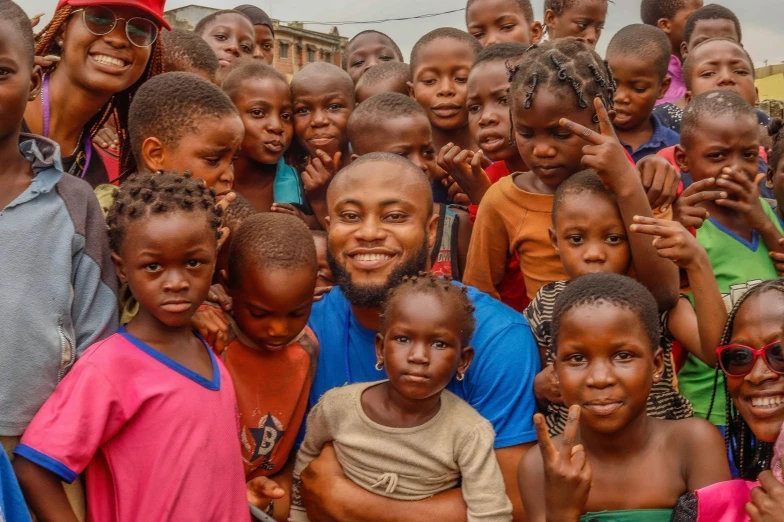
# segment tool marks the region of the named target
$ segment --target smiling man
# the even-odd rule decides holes
[[[422,171],[404,158],[388,153],[373,153],[361,157],[336,175],[328,190],[328,256],[337,287],[313,307],[310,324],[323,346],[310,397],[311,407],[329,389],[353,383],[376,381],[386,378],[384,371],[375,370],[374,340],[379,326],[380,305],[389,291],[405,277],[426,269],[438,226],[438,217],[432,214],[432,195],[428,179]],[[453,380],[446,388],[468,402],[493,424],[496,433],[495,450],[505,478],[507,493],[516,507],[515,518],[522,520],[522,508],[517,488],[516,469],[521,457],[535,440],[533,380],[541,365],[529,325],[522,316],[482,292],[469,287],[468,294],[476,308],[477,330],[471,342],[477,353],[463,381]],[[370,493],[346,479],[332,453],[325,451],[302,475],[305,501],[309,512],[324,514],[324,519],[353,520],[464,520],[466,515],[461,493],[455,490],[418,502],[395,501]]]

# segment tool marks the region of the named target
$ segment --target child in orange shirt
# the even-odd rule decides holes
[[[310,315],[318,271],[316,248],[310,232],[300,219],[287,214],[261,213],[245,218],[231,242],[228,271],[223,280],[232,301],[232,317],[226,317],[230,325],[226,347],[222,355],[237,394],[243,459],[251,502],[269,514],[274,510],[285,513],[288,500],[283,489],[292,477],[287,463],[305,414],[311,385],[319,355],[319,344],[313,332],[306,326]]]
[[[499,299],[498,287],[504,275],[508,255],[518,253],[529,298],[533,298],[543,285],[568,277],[547,233],[551,223],[554,192],[565,179],[586,167],[595,169],[608,189],[616,195],[622,216],[652,215],[651,208],[637,172],[629,161],[612,128],[605,106],[612,107],[615,86],[611,74],[600,57],[583,42],[570,38],[546,43],[529,50],[513,78],[509,94],[514,138],[523,161],[532,171],[506,176],[488,190],[481,202],[475,223],[463,282]],[[647,258],[635,261],[635,270],[639,278],[654,294],[661,308],[667,310],[675,304],[678,294],[678,272],[672,263]]]

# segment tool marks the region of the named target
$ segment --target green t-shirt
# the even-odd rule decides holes
[[[769,255],[769,251],[755,230],[750,243],[714,220],[709,218],[697,232],[697,239],[707,252],[721,293],[728,311],[747,290],[762,282],[778,278],[778,274]],[[707,418],[713,393],[715,371],[690,354],[678,375],[679,388],[682,394],[692,402],[696,416]],[[718,426],[726,426],[726,403],[723,379],[719,376],[714,404],[709,421]],[[763,209],[778,229],[782,231],[781,223],[767,202],[762,200]]]
[[[580,522],[668,522],[672,519],[673,509],[641,509],[639,510],[607,511],[584,514],[580,518]]]

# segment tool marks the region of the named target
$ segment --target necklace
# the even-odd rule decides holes
[[[79,177],[83,179],[86,173],[90,163],[92,154],[92,144],[89,136],[82,141],[84,134],[84,127],[77,140],[76,147],[70,156],[77,155],[68,173],[74,176],[77,168],[82,169]],[[47,73],[43,78],[42,93],[41,100],[43,108],[43,136],[49,138],[50,115],[51,109],[50,105],[49,84],[49,76]],[[82,142],[84,145],[84,151],[79,151]]]

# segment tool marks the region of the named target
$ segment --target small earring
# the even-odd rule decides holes
[[[384,364],[382,360],[378,360],[375,366],[376,371],[380,371],[379,372],[383,370],[383,366]]]
[[[766,180],[766,188],[771,189],[775,188],[774,187],[773,184],[771,180]]]
[[[56,42],[58,46],[62,48],[64,44],[64,40],[60,39],[61,40],[57,40],[57,42]]]
[[[465,377],[465,374],[463,373],[458,372],[456,378],[457,381],[463,381]]]

